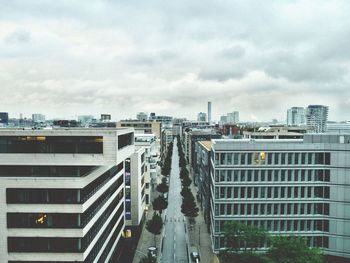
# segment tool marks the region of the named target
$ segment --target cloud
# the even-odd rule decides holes
[[[216,119],[222,114],[238,109],[242,119],[253,120],[285,119],[287,107],[314,104],[326,104],[330,106],[330,118],[340,120],[348,118],[350,111],[348,98],[350,94],[350,56],[348,51],[350,28],[350,3],[345,0],[324,1],[310,0],[277,1],[267,3],[255,0],[239,1],[178,1],[168,2],[153,0],[145,2],[135,1],[69,1],[13,1],[6,3],[0,10],[0,83],[2,93],[7,95],[7,99],[1,103],[1,110],[8,111],[13,114],[39,112],[45,113],[49,116],[74,116],[80,114],[97,114],[110,111],[115,118],[133,117],[137,111],[153,111],[158,113],[195,118],[198,111],[205,111],[207,100],[213,101],[213,112]]]

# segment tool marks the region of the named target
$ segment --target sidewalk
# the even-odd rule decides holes
[[[200,254],[200,262],[203,263],[207,263],[218,262],[217,259],[216,255],[214,254],[212,250],[212,246],[210,234],[207,230],[207,226],[204,220],[203,214],[201,210],[199,210],[199,214],[198,215],[195,219],[195,225],[191,228],[193,229],[189,229],[189,243],[190,241],[189,247],[193,246],[197,247],[198,250]],[[197,190],[193,182],[190,187],[191,190],[194,196],[196,196]],[[197,206],[200,207],[200,206],[196,199]],[[193,177],[191,176],[191,180],[193,180]]]
[[[143,227],[141,235],[136,249],[134,257],[132,262],[135,263],[139,263],[142,258],[146,256],[148,252],[148,248],[151,246],[155,246],[154,241],[154,235],[147,230],[146,227],[146,222],[150,219],[152,218],[154,212],[152,204],[153,199],[157,196],[157,192],[154,186],[153,190],[152,188],[150,193],[151,197],[151,200],[146,217],[145,223]],[[158,256],[160,253],[160,243],[162,236],[160,235],[156,235],[156,246],[158,250]],[[166,211],[163,211],[163,215],[164,213]],[[158,177],[160,176],[158,173]]]

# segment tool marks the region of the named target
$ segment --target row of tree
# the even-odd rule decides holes
[[[161,173],[164,177],[162,179],[161,183],[157,185],[156,189],[160,194],[153,200],[152,204],[154,212],[152,218],[146,222],[146,229],[154,235],[154,246],[156,246],[156,236],[161,234],[162,229],[163,225],[163,221],[161,215],[163,211],[167,208],[168,204],[167,198],[165,198],[165,194],[169,191],[168,181],[167,177],[169,177],[171,170],[173,143],[171,142],[168,146],[167,154],[161,168]],[[141,259],[140,263],[155,263],[157,259],[149,255]]]
[[[170,142],[168,146],[166,156],[163,164],[162,165],[161,170],[161,174],[164,176],[169,176],[171,171],[172,154],[173,148],[173,142]]]
[[[239,223],[234,221],[229,221],[224,224],[223,234],[226,244],[226,250],[222,251],[219,256],[222,263],[286,263],[320,263],[324,262],[324,258],[321,252],[318,248],[308,248],[305,238],[293,236],[272,236],[265,230],[257,227]],[[269,244],[265,252],[257,251],[265,245],[263,244]]]
[[[182,202],[181,211],[184,215],[190,219],[190,223],[195,221],[195,217],[199,216],[198,215],[199,210],[196,204],[195,199],[192,192],[189,187],[191,186],[192,180],[190,179],[189,172],[187,168],[187,163],[183,150],[181,142],[181,140],[178,136],[177,144],[179,155],[180,178],[182,186],[181,194],[182,198]]]

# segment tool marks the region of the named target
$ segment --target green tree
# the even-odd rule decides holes
[[[187,198],[191,196],[191,195],[193,196],[192,192],[191,191],[188,187],[183,187],[180,193],[182,196],[182,197],[186,199]]]
[[[324,263],[324,258],[319,248],[310,248],[308,247],[304,238],[294,236],[284,237],[276,237],[272,239],[272,246],[267,253],[267,256],[272,259],[276,263]]]
[[[159,192],[164,194],[165,193],[169,191],[169,187],[165,182],[161,182],[163,183],[157,185],[156,190]]]
[[[180,173],[180,179],[184,179],[182,178],[187,177],[189,176],[189,172],[188,172],[187,168],[181,168]]]
[[[193,219],[198,216],[198,214],[199,210],[197,206],[194,198],[192,192],[191,193],[191,194],[183,199],[182,205],[181,208],[181,212],[187,217],[191,217],[189,218]]]
[[[168,204],[168,203],[165,198],[161,195],[154,199],[153,203],[152,201],[153,209],[159,212],[161,216],[163,210],[167,208]]]
[[[156,246],[156,235],[159,235],[161,232],[161,228],[162,230],[163,223],[162,219],[160,215],[156,214],[156,212],[154,212],[153,217],[149,220],[146,223],[146,229],[151,233],[154,235],[154,246]]]
[[[190,176],[185,176],[187,177],[184,177],[181,181],[183,187],[189,187],[191,185],[192,181],[189,177]]]

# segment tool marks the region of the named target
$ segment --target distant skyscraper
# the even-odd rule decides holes
[[[211,101],[208,101],[208,122],[211,123],[212,119],[211,120],[212,115],[211,117],[212,112],[211,105]]]
[[[8,125],[6,124],[8,124],[9,116],[8,118],[8,113],[6,112],[0,112],[0,123]]]
[[[197,116],[197,121],[201,121],[205,122],[207,119],[207,114],[203,112],[199,112]]]
[[[148,119],[148,115],[144,112],[139,112],[136,117],[138,120],[143,121],[147,121]]]
[[[237,111],[233,111],[235,112],[228,113],[227,116],[227,122],[230,123],[238,123],[239,121],[239,112]]]
[[[306,123],[306,112],[305,108],[301,107],[293,107],[287,110],[287,125],[290,126],[296,126],[305,125]]]
[[[312,127],[313,127],[314,132],[318,133],[322,133],[326,131],[326,124],[328,117],[328,106],[320,105],[310,105],[307,107],[306,114],[306,118],[307,126]]]
[[[35,123],[45,122],[45,115],[41,114],[32,114],[32,121]]]

